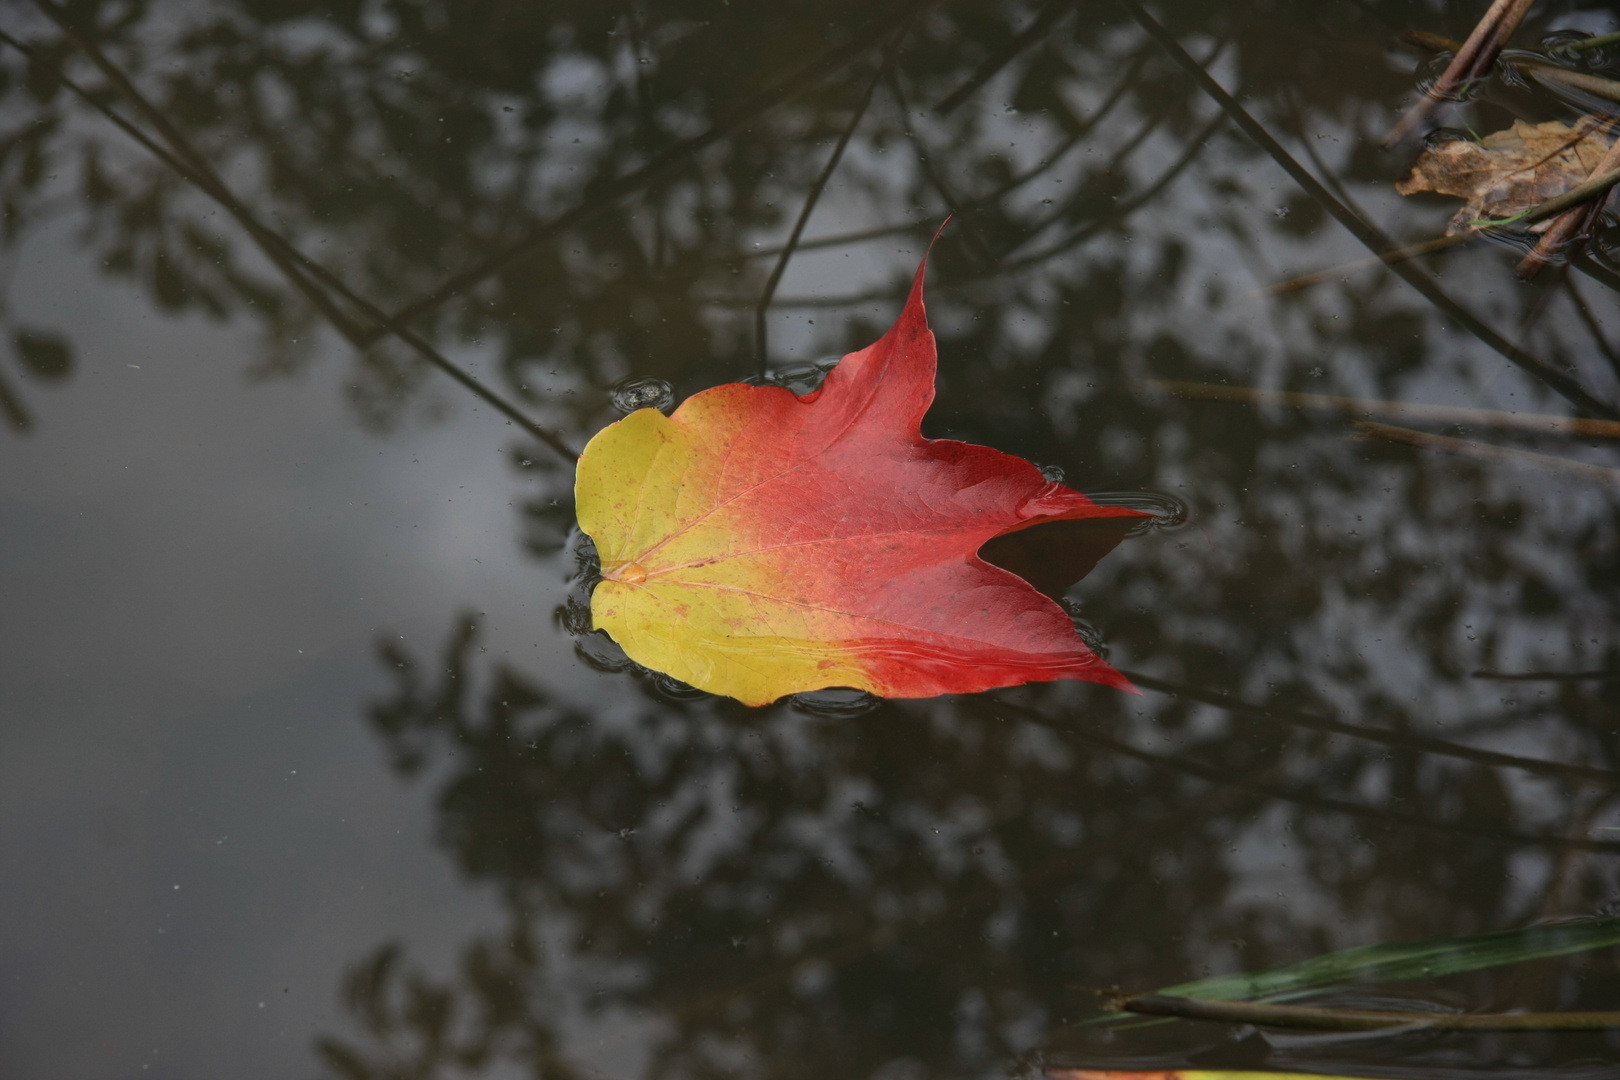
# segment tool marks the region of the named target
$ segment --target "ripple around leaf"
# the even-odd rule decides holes
[[[638,667],[624,652],[622,648],[607,635],[600,632],[590,632],[576,640],[575,651],[585,663],[594,669],[608,673],[621,673]]]
[[[851,718],[866,714],[881,706],[883,699],[873,694],[853,688],[837,687],[791,695],[787,699],[787,703],[796,709],[816,716],[832,718]]]
[[[1165,493],[1146,491],[1134,492],[1112,492],[1088,493],[1088,498],[1099,505],[1125,507],[1151,515],[1131,528],[1126,535],[1135,536],[1151,531],[1165,531],[1179,528],[1187,523],[1189,512],[1186,503],[1178,497]]]
[[[1541,38],[1539,44],[1546,57],[1560,63],[1583,68],[1603,68],[1612,63],[1615,53],[1611,47],[1603,46],[1592,49],[1578,49],[1574,46],[1597,35],[1579,29],[1562,29],[1552,31]]]
[[[626,415],[645,408],[655,408],[667,414],[675,405],[675,395],[672,385],[663,379],[646,377],[628,379],[617,384],[610,392],[610,399],[617,410]]]
[[[1065,598],[1058,601],[1069,615],[1077,633],[1086,646],[1100,658],[1106,659],[1109,651],[1101,629],[1081,613],[1081,605]]]
[[[649,677],[649,681],[659,696],[675,701],[691,701],[715,696],[663,673],[641,668]]]

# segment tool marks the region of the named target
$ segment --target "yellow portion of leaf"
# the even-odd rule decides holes
[[[1423,151],[1408,178],[1396,184],[1396,190],[1404,195],[1428,191],[1460,197],[1467,201],[1448,226],[1448,235],[1468,230],[1471,223],[1483,219],[1510,217],[1561,194],[1588,179],[1607,151],[1609,142],[1591,120],[1581,120],[1574,129],[1556,120],[1533,125],[1516,120],[1510,129],[1492,133],[1479,142],[1454,138]]]
[[[864,635],[860,622],[849,614],[790,600],[793,567],[776,552],[756,552],[725,558],[723,570],[703,563],[703,555],[714,551],[713,529],[734,533],[736,522],[721,523],[717,493],[727,457],[708,451],[705,441],[723,445],[734,435],[736,411],[712,407],[723,394],[692,399],[701,415],[679,426],[654,409],[641,410],[597,433],[580,458],[576,481],[579,526],[596,541],[604,576],[592,595],[593,625],[609,633],[636,663],[757,706],[787,694],[834,684],[879,692],[848,642]],[[625,468],[625,462],[645,462],[635,470]]]

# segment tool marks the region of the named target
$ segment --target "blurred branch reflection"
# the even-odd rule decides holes
[[[1315,943],[1331,913],[1378,910],[1380,923],[1405,934],[1497,925],[1520,903],[1507,868],[1515,850],[1546,843],[1515,832],[1532,814],[1491,769],[1282,729],[1263,739],[1237,727],[1166,736],[1176,754],[1143,751],[1134,702],[1068,685],[980,698],[878,703],[857,719],[804,704],[759,711],[704,697],[677,707],[653,693],[618,721],[567,706],[506,665],[480,671],[477,620],[466,618],[436,661],[419,661],[388,641],[381,648],[397,689],[370,714],[399,771],[435,777],[440,840],[468,878],[494,884],[509,910],[506,932],[468,945],[459,979],[438,983],[402,970],[398,950],[384,948],[353,970],[347,994],[369,1029],[368,1044],[323,1043],[327,1060],[351,1077],[436,1075],[439,1060],[489,1065],[497,1053],[537,1075],[569,1075],[556,1047],[573,1009],[614,1017],[651,1047],[647,1075],[860,1073],[901,1060],[929,1073],[968,1073],[1032,1049],[1047,1031],[1095,1010],[1078,986],[1170,983],[1242,939],[1236,958],[1254,965]],[[1307,905],[1234,904],[1228,894],[1252,875],[1237,851],[1266,819],[1303,844],[1301,872],[1324,894]],[[1370,805],[1350,816],[1333,792],[1384,788],[1388,809]],[[1288,777],[1324,794],[1278,798],[1274,785]],[[549,967],[566,954],[566,977]]]

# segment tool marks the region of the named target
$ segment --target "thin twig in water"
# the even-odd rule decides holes
[[[1142,379],[1134,381],[1144,387],[1179,397],[1262,406],[1274,405],[1331,412],[1349,416],[1377,416],[1404,421],[1494,427],[1553,434],[1620,439],[1620,422],[1481,409],[1470,407],[1432,405],[1173,380]]]
[[[1303,275],[1258,289],[1246,295],[1280,295],[1309,288],[1342,275],[1372,267],[1383,266],[1437,252],[1472,242],[1486,235],[1483,230],[1473,230],[1434,238],[1374,256]]]
[[[1620,468],[1597,465],[1572,459],[1431,434],[1406,428],[1365,421],[1356,421],[1354,426],[1359,436],[1372,437],[1425,449],[1431,449],[1486,461],[1507,463],[1554,470],[1596,481],[1610,483],[1620,482]]]
[[[1599,350],[1609,362],[1611,371],[1620,378],[1620,354],[1610,345],[1604,332],[1586,301],[1576,286],[1574,276],[1565,275],[1564,286],[1579,317],[1588,330]]]
[[[763,290],[755,310],[755,335],[759,372],[763,375],[767,371],[768,351],[766,314],[774,294],[798,243],[800,236],[828,181],[835,170],[847,145],[870,105],[877,87],[889,69],[910,25],[909,18],[895,30],[879,64],[849,122],[842,132],[825,166],[810,188],[806,200]]]
[[[1559,215],[1542,234],[1531,253],[1525,256],[1514,270],[1520,279],[1531,279],[1557,254],[1571,259],[1577,254],[1597,221],[1608,195],[1606,190],[1586,203],[1573,207]],[[1589,176],[1588,181],[1620,169],[1620,138],[1616,138]]]
[[[1584,92],[1608,101],[1620,102],[1620,82],[1582,72],[1574,71],[1549,63],[1526,59],[1517,63],[1538,81]]]
[[[1431,32],[1417,29],[1408,29],[1401,32],[1400,39],[1407,43],[1432,52],[1459,52],[1463,43]]]
[[[1327,1031],[1367,1031],[1402,1029],[1490,1032],[1523,1031],[1593,1031],[1620,1027],[1620,1012],[1486,1013],[1453,1013],[1342,1009],[1249,1002],[1207,1000],[1156,994],[1132,994],[1119,997],[1115,1003],[1118,1010],[1137,1014],[1281,1028]]]
[[[1265,128],[1183,49],[1177,40],[1135,0],[1119,0],[1133,16],[1214,101],[1303,188],[1363,244],[1380,256],[1398,247],[1385,233],[1363,220],[1330,193],[1318,179],[1298,163]],[[1592,395],[1573,378],[1533,356],[1487,325],[1442,290],[1429,276],[1410,264],[1396,261],[1390,267],[1444,313],[1461,323],[1474,336],[1581,408],[1597,415],[1620,419],[1620,410]]]
[[[1583,51],[1606,46],[1611,44],[1620,43],[1620,33],[1610,33],[1589,38],[1562,46],[1562,48],[1572,51]]]
[[[1438,101],[1454,95],[1459,88],[1483,76],[1494,63],[1502,48],[1535,0],[1495,0],[1436,82],[1408,112],[1385,139],[1385,146],[1393,146],[1411,133],[1425,118]]]

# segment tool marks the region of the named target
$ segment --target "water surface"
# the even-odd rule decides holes
[[[77,6],[74,25],[108,70],[27,4],[0,10],[0,27],[33,52],[0,51],[4,352],[0,370],[0,1075],[172,1077],[941,1077],[1027,1074],[1062,1063],[1234,1064],[1395,1076],[1600,1074],[1620,1057],[1613,1034],[1329,1038],[1191,1024],[1098,1027],[1099,988],[1149,989],[1363,944],[1444,937],[1614,910],[1620,847],[1618,680],[1477,678],[1474,674],[1619,670],[1620,487],[1602,474],[1367,438],[1335,413],[1175,396],[1158,379],[1568,417],[1620,406],[1620,310],[1607,230],[1576,260],[1519,283],[1512,245],[1481,242],[1411,262],[1425,289],[1376,264],[1321,194],[1402,244],[1439,235],[1456,202],[1394,194],[1420,146],[1380,147],[1434,64],[1401,30],[1465,36],[1485,4],[1161,3],[1155,16],[1276,143],[1266,149],[1118,4],[302,4],[233,2]],[[1061,471],[1069,485],[1185,508],[1186,524],[1131,536],[1064,600],[1141,697],[1071,682],[910,703],[833,692],[753,710],[637,670],[582,619],[588,559],[572,522],[571,449],[630,407],[762,376],[799,389],[890,325],[930,234],[951,213],[928,283],[941,375],[925,434],[984,442]],[[1434,1007],[1547,1010],[1620,1008],[1613,949],[1444,980],[1365,989]],[[1433,122],[1482,133],[1595,108],[1505,70]],[[1413,424],[1426,433],[1620,469],[1616,443],[1481,425]],[[1513,42],[1620,28],[1620,12],[1539,5]],[[472,375],[524,422],[450,378],[425,353]],[[1564,771],[1481,760],[1478,749],[1582,767]],[[1584,410],[1528,369],[1539,365],[1586,393]],[[1620,53],[1566,61],[1620,79]],[[1321,181],[1315,197],[1288,174],[1285,158]],[[165,162],[95,106],[146,132]],[[791,259],[779,256],[817,190]]]

